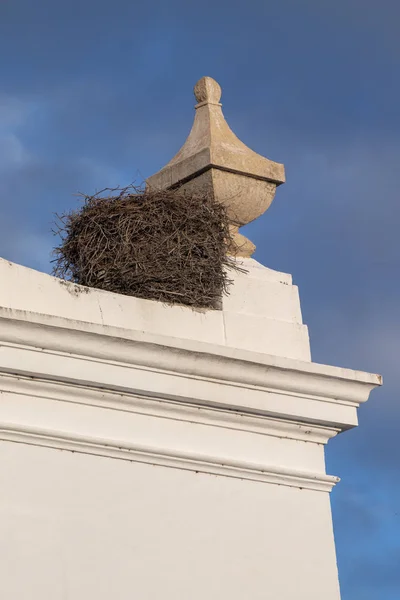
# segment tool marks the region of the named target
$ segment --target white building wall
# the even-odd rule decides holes
[[[221,598],[263,600],[288,599],[335,600],[339,597],[334,546],[328,493],[238,479],[32,446],[4,442],[0,445],[2,492],[0,501],[1,519],[1,547],[0,584],[5,598],[29,600],[146,599],[168,599],[217,600]]]
[[[11,263],[0,258],[0,281],[5,282],[0,287],[0,307],[61,317],[93,324],[110,326],[153,334],[205,342],[303,360],[311,360],[307,326],[302,324],[298,288],[292,285],[292,276],[268,269],[251,259],[243,259],[243,266],[249,272],[232,274],[236,284],[230,289],[230,295],[224,298],[223,311],[207,310],[194,310],[179,306],[167,306],[162,303],[115,294],[71,284],[45,274]]]
[[[374,375],[311,363],[307,329],[302,323],[298,293],[289,276],[266,269],[251,260],[246,263],[250,273],[237,275],[232,291],[220,311],[199,312],[82,288],[0,260],[0,593],[0,597],[14,600],[205,599],[339,600],[339,592],[329,495],[338,478],[325,473],[324,443],[341,431],[357,425],[357,409],[381,379]]]

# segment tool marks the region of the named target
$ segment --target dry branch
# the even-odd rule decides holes
[[[83,285],[123,294],[169,303],[176,303],[196,307],[218,308],[223,293],[227,293],[230,282],[227,271],[231,269],[238,270],[232,251],[233,245],[229,230],[229,221],[225,208],[210,197],[188,194],[179,190],[169,191],[142,191],[130,186],[126,188],[106,189],[93,196],[83,195],[84,203],[80,210],[58,216],[57,232],[61,237],[61,243],[54,251],[55,256],[53,274],[64,279]]]

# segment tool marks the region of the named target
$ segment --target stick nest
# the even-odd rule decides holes
[[[230,234],[229,223],[225,208],[210,197],[190,194],[179,191],[142,191],[130,186],[124,189],[104,190],[93,196],[83,195],[84,203],[79,210],[57,216],[57,228],[55,233],[60,235],[61,243],[54,251],[55,256],[53,274],[58,277],[81,285],[152,300],[195,307],[219,308],[222,296],[227,293],[230,280],[227,274],[228,269],[239,270],[232,255],[233,242]]]

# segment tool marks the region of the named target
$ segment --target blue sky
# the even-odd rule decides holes
[[[314,361],[383,373],[386,386],[372,394],[369,402],[360,410],[360,427],[331,440],[327,452],[327,471],[343,478],[332,494],[332,500],[343,600],[398,600],[400,596],[400,406],[398,401],[400,340],[400,278],[398,175],[400,156],[400,2],[388,0],[249,0],[245,1],[136,0],[12,0],[0,4],[0,256],[42,270],[49,270],[49,253],[54,243],[50,230],[54,212],[76,207],[75,192],[141,181],[164,166],[184,142],[193,119],[193,85],[203,74],[216,78],[223,88],[224,115],[237,135],[254,150],[286,165],[287,183],[279,189],[270,210],[244,232],[257,244],[256,259],[271,268],[292,273],[300,289],[304,320],[309,325]]]

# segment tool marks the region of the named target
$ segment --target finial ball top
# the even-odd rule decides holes
[[[196,84],[194,88],[194,94],[196,99],[199,103],[206,102],[215,103],[219,103],[221,97],[222,91],[220,86],[215,80],[210,77],[202,77]]]

